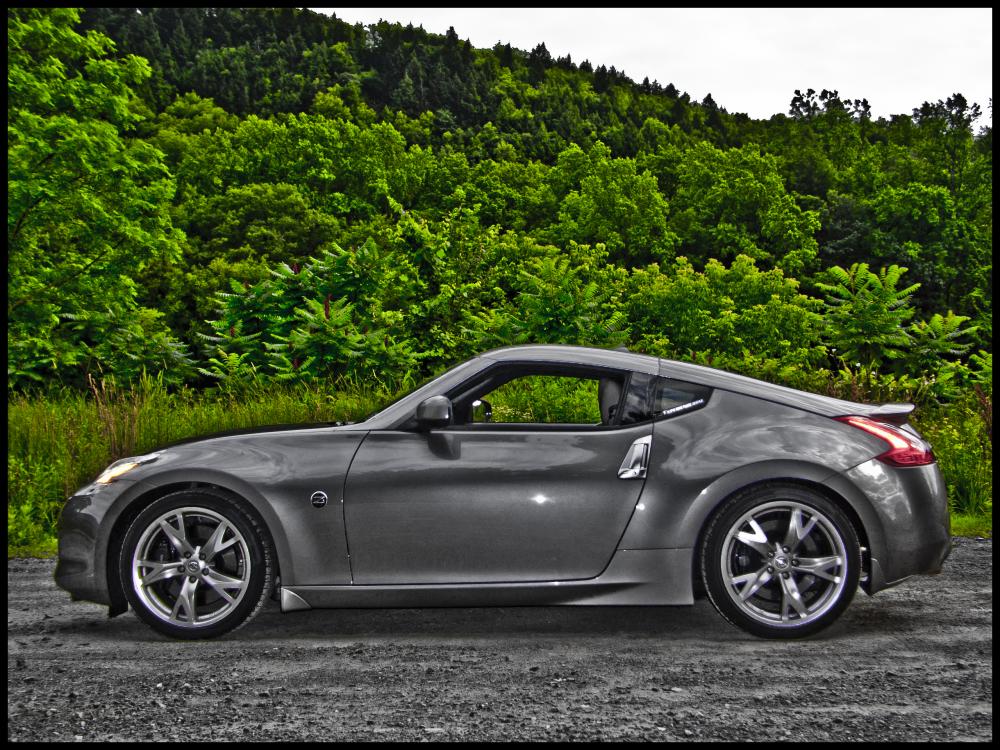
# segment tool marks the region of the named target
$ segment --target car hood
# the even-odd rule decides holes
[[[305,423],[270,425],[230,430],[193,437],[173,442],[163,446],[158,450],[163,450],[205,441],[229,437],[282,432],[290,432],[328,428],[342,429],[346,431],[353,430],[357,427],[354,423],[334,422],[318,422],[314,423]]]

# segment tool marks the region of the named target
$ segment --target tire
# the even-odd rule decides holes
[[[801,486],[768,484],[749,488],[731,497],[714,516],[706,530],[701,553],[701,569],[706,590],[713,605],[729,622],[755,635],[767,638],[797,638],[812,635],[833,623],[848,606],[857,590],[861,571],[861,549],[855,527],[834,502],[816,492]]]
[[[119,569],[127,600],[139,618],[162,634],[181,639],[201,639],[219,636],[245,624],[262,608],[274,584],[275,571],[273,546],[265,529],[234,499],[206,490],[186,490],[166,495],[143,510],[127,529],[121,549]]]

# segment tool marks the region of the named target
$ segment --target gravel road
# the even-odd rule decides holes
[[[992,540],[958,539],[941,576],[917,578],[870,598],[860,592],[842,619],[821,635],[805,641],[778,642],[755,639],[726,624],[704,600],[689,608],[585,607],[334,610],[281,614],[273,602],[248,626],[221,640],[188,643],[169,641],[155,634],[130,613],[109,621],[104,607],[71,601],[52,581],[53,560],[8,560],[8,740],[66,740],[556,740],[992,740]]]

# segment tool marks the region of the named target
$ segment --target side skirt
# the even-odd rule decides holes
[[[283,586],[280,590],[281,610],[285,612],[314,608],[449,607],[546,605],[693,605],[692,576],[692,548],[676,549],[618,550],[603,573],[595,578],[586,580],[491,584]]]

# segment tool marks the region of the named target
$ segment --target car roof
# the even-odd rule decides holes
[[[659,374],[660,360],[656,357],[625,351],[573,345],[521,345],[500,348],[485,352],[479,357],[496,361],[534,361],[607,367],[630,370],[655,375]]]

